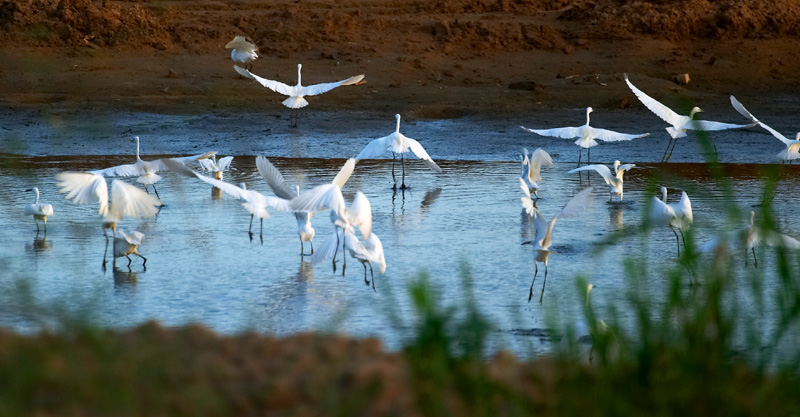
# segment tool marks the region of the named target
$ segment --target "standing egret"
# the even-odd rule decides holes
[[[548,259],[551,252],[550,247],[552,244],[552,232],[555,224],[558,218],[567,218],[572,217],[586,210],[591,202],[592,187],[588,187],[572,197],[557,215],[548,224],[538,209],[532,208],[535,231],[535,236],[533,241],[522,242],[525,244],[533,244],[536,252],[535,261],[535,272],[529,294],[529,303],[532,297],[532,292],[536,277],[538,273],[538,262],[543,262],[545,266],[545,272],[544,281],[540,298],[541,304],[545,289],[548,270]]]
[[[668,162],[677,143],[677,139],[683,137],[687,136],[686,130],[716,131],[739,128],[749,127],[756,124],[741,125],[694,119],[695,114],[703,111],[698,107],[693,107],[688,116],[684,115],[680,115],[666,106],[647,95],[632,84],[629,80],[627,74],[624,74],[625,81],[631,90],[648,109],[663,120],[672,125],[666,129],[671,138],[662,158],[662,162]]]
[[[129,255],[133,254],[144,260],[142,265],[146,270],[146,265],[147,259],[138,253],[138,248],[142,243],[144,239],[144,234],[135,230],[128,235],[121,229],[113,234],[114,242],[113,267],[117,258],[125,256],[128,260],[127,266],[129,269],[132,261]]]
[[[271,196],[266,196],[254,190],[248,190],[245,183],[242,183],[238,186],[212,178],[204,176],[187,167],[179,161],[171,160],[165,161],[169,169],[182,175],[190,177],[195,177],[211,185],[220,189],[225,193],[237,199],[241,199],[245,201],[242,205],[251,215],[250,223],[248,233],[251,240],[253,239],[252,225],[254,217],[260,218],[260,239],[263,244],[263,220],[271,217],[267,209],[269,207],[275,208],[279,211],[288,211],[288,206],[287,201],[277,197]]]
[[[540,172],[541,167],[553,167],[554,165],[551,157],[547,152],[540,148],[537,148],[530,156],[527,149],[523,147],[523,153],[521,156],[521,169],[520,178],[528,189],[528,197],[532,191],[538,200],[538,189],[539,187],[536,181],[543,181]]]
[[[593,170],[602,176],[604,180],[610,187],[610,195],[609,202],[611,202],[614,195],[618,195],[621,203],[623,199],[623,174],[637,165],[631,164],[620,165],[620,160],[615,160],[613,165],[615,174],[612,175],[610,170],[607,166],[599,164],[588,165],[570,170],[568,173],[572,173],[589,170]]]
[[[33,187],[32,189],[28,189],[25,191],[31,191],[35,192],[36,198],[34,203],[25,206],[24,213],[26,215],[32,215],[37,227],[37,235],[39,231],[38,221],[42,220],[44,224],[44,231],[46,236],[47,216],[51,216],[54,214],[53,209],[51,204],[39,203],[39,199],[40,197],[38,187]]]
[[[111,197],[109,205],[108,187],[105,179],[102,175],[89,173],[75,172],[64,172],[56,175],[60,191],[67,194],[65,198],[79,204],[89,204],[97,202],[101,205],[98,212],[103,218],[102,226],[106,240],[103,264],[105,268],[108,243],[108,237],[104,230],[111,229],[115,237],[117,223],[125,216],[136,218],[152,216],[159,212],[160,201],[134,186],[119,180],[112,181],[111,188]]]
[[[800,132],[797,132],[795,136],[795,140],[791,140],[767,125],[757,119],[731,94],[730,99],[733,106],[739,113],[758,124],[786,145],[786,149],[778,153],[777,157],[783,161],[793,161],[800,158]]]
[[[167,166],[163,163],[164,159],[160,159],[151,161],[145,161],[140,158],[140,140],[138,136],[133,139],[136,143],[136,162],[132,164],[121,165],[99,170],[90,171],[90,173],[105,176],[115,176],[119,177],[138,176],[137,181],[142,184],[147,193],[147,184],[152,185],[156,196],[160,199],[155,185],[162,177],[157,174],[157,172],[167,170]],[[197,160],[204,159],[216,154],[216,151],[211,151],[203,154],[185,157],[169,158],[185,164]]]
[[[370,159],[384,154],[388,151],[391,151],[393,156],[392,175],[394,183],[393,188],[397,187],[394,167],[396,154],[400,154],[401,158],[402,174],[401,189],[407,189],[404,180],[405,176],[404,167],[404,154],[410,151],[416,156],[423,161],[427,167],[439,173],[442,172],[441,168],[436,164],[417,140],[409,138],[399,132],[401,115],[396,114],[396,130],[392,134],[373,140],[356,156],[355,160],[366,159]]]
[[[362,243],[352,231],[346,231],[343,229],[338,229],[324,242],[318,252],[311,257],[311,262],[315,264],[331,258],[335,258],[336,252],[341,249],[344,253],[345,248],[352,257],[361,262],[364,269],[364,281],[368,286],[371,282],[373,290],[375,290],[375,282],[372,263],[378,264],[382,274],[385,273],[386,265],[382,243],[375,233],[371,233],[367,239]],[[367,279],[367,266],[369,266],[371,281]]]
[[[296,185],[293,192],[290,186],[288,185],[283,176],[271,162],[265,157],[257,155],[256,160],[257,169],[267,184],[273,191],[278,198],[282,198],[288,202],[300,195],[300,186]],[[311,246],[311,254],[314,255],[313,243],[313,239],[315,235],[315,231],[311,225],[310,220],[314,213],[298,211],[293,213],[296,219],[299,237],[301,242],[301,256],[305,256],[303,242],[309,242]]]
[[[590,149],[598,144],[595,139],[599,139],[607,142],[626,141],[647,136],[650,133],[638,134],[626,134],[604,129],[595,128],[590,126],[590,114],[593,110],[592,107],[586,107],[586,124],[579,127],[568,127],[548,129],[530,129],[523,126],[519,126],[524,130],[544,136],[556,137],[566,139],[578,138],[574,143],[579,146],[579,153],[578,166],[580,166],[582,148],[587,148],[587,164],[590,160]]]
[[[652,198],[648,221],[648,230],[653,227],[662,227],[669,226],[676,236],[677,250],[678,257],[680,254],[680,240],[682,237],[684,245],[684,248],[688,251],[683,231],[688,229],[693,221],[693,215],[691,202],[685,191],[682,191],[681,198],[679,203],[667,204],[667,188],[661,185],[662,199],[660,200],[655,196]],[[675,230],[677,228],[680,232],[680,239]]]
[[[234,69],[240,74],[248,78],[253,79],[262,85],[280,94],[290,96],[281,103],[285,106],[295,110],[305,107],[309,103],[303,98],[306,96],[312,96],[322,94],[340,86],[355,84],[363,80],[364,75],[357,75],[341,81],[304,86],[301,83],[301,72],[302,64],[297,64],[297,84],[292,86],[276,81],[267,79],[260,77],[241,67],[234,65]],[[292,127],[297,127],[297,118],[296,113],[291,113],[294,120]]]
[[[717,237],[707,242],[701,246],[700,251],[704,253],[711,252],[715,252],[725,247],[727,242],[745,249],[745,268],[747,265],[748,251],[752,252],[755,267],[757,268],[757,259],[754,247],[762,243],[768,246],[781,247],[795,250],[800,249],[800,241],[786,235],[773,230],[765,230],[760,228],[754,224],[754,219],[755,213],[751,210],[749,224],[728,234],[727,236]]]
[[[246,40],[244,36],[238,35],[231,41],[225,45],[225,49],[232,49],[231,54],[231,59],[235,62],[239,62],[243,64],[247,67],[248,62],[250,64],[248,70],[252,68],[253,61],[259,57],[258,52],[258,48],[252,43]]]

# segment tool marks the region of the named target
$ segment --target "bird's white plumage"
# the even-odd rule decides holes
[[[576,168],[569,171],[568,173],[573,173],[581,171],[594,171],[598,173],[610,187],[610,192],[611,196],[618,195],[621,202],[623,199],[623,177],[625,172],[635,167],[635,164],[630,164],[620,165],[620,161],[618,159],[613,163],[615,174],[612,174],[610,169],[606,166],[601,164],[594,164]]]
[[[779,132],[757,119],[731,94],[730,99],[732,105],[740,114],[754,122],[769,132],[787,147],[777,155],[779,159],[791,161],[800,158],[800,132],[797,132],[794,140],[789,139]]]
[[[254,74],[247,70],[235,65],[234,68],[236,72],[246,77],[253,79],[263,86],[282,95],[290,96],[283,103],[286,107],[295,108],[295,109],[304,107],[309,103],[303,97],[308,96],[312,96],[321,94],[340,86],[355,84],[364,79],[364,75],[355,76],[341,81],[335,82],[303,86],[301,82],[301,70],[302,66],[298,64],[298,69],[297,84],[293,86],[288,85],[281,82],[264,78]]]
[[[66,172],[55,175],[61,192],[66,194],[65,198],[79,204],[87,204],[100,203],[98,214],[110,219],[120,220],[125,216],[136,218],[153,216],[157,213],[160,205],[159,200],[136,187],[119,180],[112,181],[111,188],[111,197],[109,205],[109,194],[106,180],[102,175],[78,172]]]
[[[583,148],[589,148],[597,145],[596,139],[612,142],[630,140],[643,137],[649,135],[649,133],[639,134],[627,134],[605,129],[595,128],[590,125],[590,113],[594,110],[590,107],[586,107],[586,123],[578,127],[566,127],[547,129],[532,129],[520,126],[524,130],[544,136],[554,137],[567,139],[576,138],[575,144]]]
[[[441,172],[441,168],[434,162],[427,152],[417,140],[408,137],[399,132],[401,116],[396,113],[396,130],[389,135],[375,139],[368,143],[362,151],[356,156],[355,160],[370,159],[385,155],[389,151],[399,154],[410,152],[425,163],[427,167],[437,172]]]
[[[296,186],[294,193],[279,170],[265,157],[261,156],[256,156],[256,165],[259,172],[262,177],[278,198],[284,199],[288,205],[291,200],[300,195],[300,186]],[[301,242],[312,242],[315,235],[315,231],[311,225],[310,221],[313,213],[307,212],[297,211],[293,213],[296,219],[298,231]]]
[[[768,246],[779,247],[795,250],[800,249],[800,241],[786,235],[773,230],[766,230],[759,227],[754,224],[754,219],[755,213],[751,211],[750,221],[746,226],[710,240],[700,247],[700,252],[711,252],[715,251],[722,245],[731,244],[739,248],[744,248],[749,250],[762,243]]]

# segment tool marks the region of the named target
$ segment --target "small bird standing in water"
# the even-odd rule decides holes
[[[46,235],[47,216],[51,216],[54,214],[53,209],[51,204],[39,203],[39,199],[40,197],[38,187],[33,187],[35,188],[25,190],[35,192],[36,198],[34,203],[25,206],[24,213],[27,215],[32,215],[35,221],[37,228],[37,235],[39,231],[38,221],[42,220],[44,224],[44,231]]]

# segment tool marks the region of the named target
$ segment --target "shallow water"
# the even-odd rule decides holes
[[[374,231],[382,240],[388,267],[384,276],[375,271],[377,293],[364,285],[364,267],[349,257],[345,277],[332,272],[330,262],[314,265],[302,261],[294,216],[280,212],[264,222],[264,241],[250,240],[247,233],[249,216],[237,199],[212,197],[210,185],[166,173],[157,188],[166,206],[154,219],[125,219],[120,227],[147,235],[139,251],[148,259],[146,270],[135,256],[129,271],[126,258],[104,272],[101,267],[105,242],[94,206],[76,206],[57,192],[54,176],[60,171],[97,169],[132,162],[130,139],[122,140],[124,147],[111,147],[113,155],[77,155],[83,148],[54,143],[58,156],[9,156],[0,158],[0,172],[6,183],[0,190],[0,202],[6,215],[0,218],[0,229],[6,232],[0,257],[6,265],[0,273],[0,282],[6,291],[16,278],[32,278],[40,300],[61,300],[71,305],[92,304],[95,322],[112,326],[131,326],[153,318],[172,326],[198,321],[228,334],[248,329],[283,334],[306,330],[334,329],[358,336],[378,335],[390,346],[397,346],[403,334],[390,323],[388,312],[395,308],[403,317],[412,318],[406,287],[422,271],[427,271],[446,305],[463,299],[460,266],[466,260],[473,271],[475,296],[481,309],[493,319],[500,343],[518,351],[548,349],[549,344],[514,330],[549,328],[548,319],[557,315],[561,324],[578,321],[582,307],[574,278],[583,276],[596,286],[591,298],[598,308],[623,301],[626,287],[623,259],[634,255],[646,261],[650,273],[647,291],[662,295],[667,282],[666,267],[675,267],[675,236],[667,229],[653,231],[649,238],[638,234],[612,244],[601,244],[613,232],[638,226],[648,198],[648,179],[660,172],[668,174],[658,183],[688,191],[693,201],[695,242],[703,243],[721,230],[732,230],[723,217],[721,191],[701,163],[654,164],[648,156],[651,144],[601,145],[591,156],[608,163],[611,150],[638,166],[625,176],[624,204],[608,204],[608,188],[597,175],[567,174],[574,165],[576,146],[560,140],[535,140],[512,125],[510,137],[498,142],[474,140],[480,126],[467,119],[415,123],[409,136],[427,136],[423,143],[444,171],[436,175],[413,159],[406,167],[411,190],[392,192],[391,161],[361,161],[344,190],[348,200],[360,189],[372,203]],[[365,139],[345,139],[345,133],[335,132],[325,139],[301,132],[233,145],[230,138],[208,149],[234,150],[233,170],[224,179],[270,194],[255,169],[254,154],[268,155],[291,184],[299,183],[303,189],[330,181],[347,157],[361,149]],[[544,271],[540,263],[533,302],[526,301],[534,267],[532,247],[521,243],[534,237],[532,225],[520,210],[519,163],[511,160],[522,145],[550,149],[557,166],[544,170],[538,207],[547,220],[557,213],[570,197],[588,185],[595,186],[595,202],[584,216],[559,220],[553,232],[555,254],[550,259],[543,303],[538,302]],[[729,164],[739,205],[747,212],[762,199],[761,165]],[[788,215],[793,211],[800,170],[785,166],[773,203],[776,213]],[[33,195],[22,190],[38,185],[43,201],[54,205],[46,238],[23,213],[23,206],[33,201]],[[312,218],[318,246],[334,231],[325,212]],[[800,224],[787,217],[781,219],[784,233],[800,238]],[[195,143],[202,132],[186,128],[182,136],[169,139],[177,143]],[[774,261],[773,251],[761,251],[758,265],[768,272]],[[732,156],[737,160],[756,159],[753,147]],[[5,324],[25,328],[15,317],[4,316]],[[776,287],[769,271],[764,279],[766,290]],[[176,145],[161,145],[156,152],[169,153]],[[773,149],[766,140],[759,152]],[[679,194],[673,191],[668,202],[676,202]],[[143,138],[143,149],[153,149]]]

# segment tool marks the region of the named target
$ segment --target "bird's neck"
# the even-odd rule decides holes
[[[38,188],[34,188],[35,195],[35,197],[36,195],[34,204],[38,204],[39,200],[39,193]]]
[[[137,160],[140,160],[140,142],[138,136],[136,138],[136,156]]]
[[[590,122],[590,113],[591,113],[587,108],[586,117],[586,125],[588,126]]]
[[[665,188],[663,189],[662,190],[662,200],[665,204],[667,201],[667,189]]]
[[[301,78],[301,69],[302,68],[298,67],[297,82],[297,86],[301,86],[302,85]]]
[[[399,133],[400,123],[400,118],[397,118],[396,129],[396,133]]]

